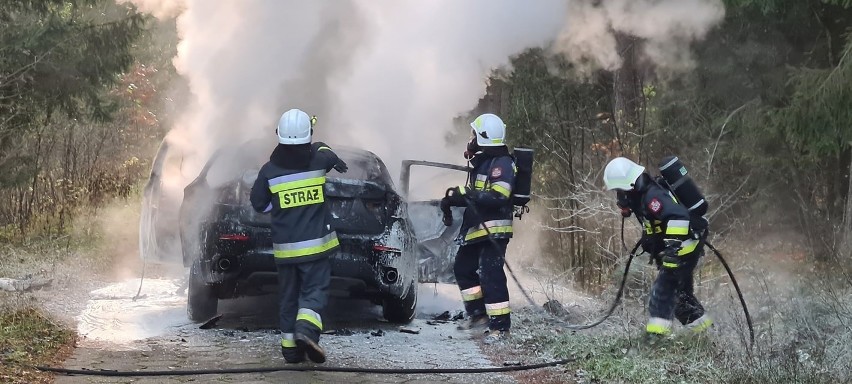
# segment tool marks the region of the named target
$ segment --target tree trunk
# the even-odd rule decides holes
[[[616,37],[617,46],[622,62],[621,67],[614,72],[613,95],[614,119],[616,127],[617,137],[620,142],[622,149],[631,147],[624,142],[626,132],[637,132],[641,124],[640,115],[642,101],[641,78],[638,67],[637,52],[638,41],[634,36],[618,33]],[[624,153],[629,156],[634,154]]]
[[[852,258],[852,174],[847,178],[848,186],[841,230],[841,241],[840,246],[838,249],[838,259],[845,260]],[[852,158],[850,158],[850,173],[852,173]],[[852,146],[852,142],[851,141],[848,145]]]

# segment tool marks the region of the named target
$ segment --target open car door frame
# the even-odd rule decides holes
[[[461,171],[469,174],[472,168],[453,164],[419,160],[403,160],[400,177],[401,192],[407,203],[409,225],[413,232],[415,237],[414,251],[417,257],[419,279],[420,283],[455,283],[453,268],[456,253],[459,246],[456,241],[464,212],[464,207],[452,207],[454,219],[453,224],[448,227],[443,224],[440,203],[442,197],[428,200],[414,201],[409,200],[410,177],[412,165]]]

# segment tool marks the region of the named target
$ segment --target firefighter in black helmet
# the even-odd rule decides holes
[[[619,157],[610,161],[604,170],[604,181],[608,190],[616,190],[618,195],[618,205],[626,218],[633,211],[645,228],[641,243],[643,250],[651,255],[656,262],[659,272],[652,289],[649,302],[649,320],[646,326],[646,331],[649,336],[665,336],[671,333],[673,318],[697,334],[712,326],[712,321],[694,294],[693,272],[703,252],[703,248],[693,229],[690,225],[690,215],[686,207],[681,204],[671,192],[659,184],[647,173],[643,167],[626,158]]]
[[[331,270],[329,256],[339,248],[339,243],[331,224],[331,217],[325,202],[323,187],[326,173],[333,168],[340,172],[346,172],[348,166],[324,143],[311,143],[312,127],[316,120],[299,109],[291,109],[281,116],[277,129],[279,144],[270,157],[270,161],[262,166],[252,189],[250,198],[253,206],[258,212],[271,213],[273,252],[278,272],[281,342],[282,355],[288,363],[298,363],[304,361],[306,355],[312,362],[321,363],[326,361],[325,352],[318,343],[323,327],[321,314],[326,306]]]

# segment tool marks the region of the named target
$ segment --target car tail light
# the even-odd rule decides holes
[[[241,234],[223,234],[218,238],[221,240],[243,241],[248,241],[249,237],[247,235]]]
[[[383,245],[377,244],[375,244],[372,248],[376,251],[386,252],[399,253],[403,253],[400,249]]]

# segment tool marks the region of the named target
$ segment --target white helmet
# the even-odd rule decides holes
[[[617,157],[608,163],[604,171],[604,182],[608,190],[617,189],[627,191],[633,190],[634,185],[641,174],[645,171],[645,167],[641,166],[626,158],[622,157]]]
[[[311,143],[311,132],[313,120],[308,114],[298,109],[291,109],[284,113],[279,120],[277,132],[279,143],[290,145]]]
[[[488,114],[483,114],[476,118],[470,125],[473,130],[477,140],[477,144],[482,147],[497,146],[505,145],[504,141],[505,137],[505,125],[499,117],[493,114],[487,113]]]

